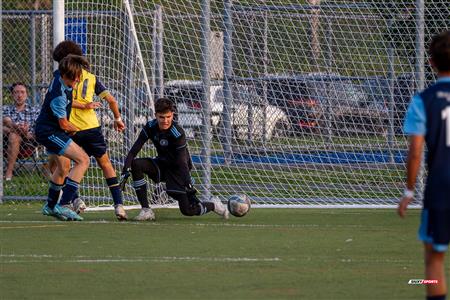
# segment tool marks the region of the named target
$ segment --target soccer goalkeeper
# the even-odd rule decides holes
[[[149,205],[147,194],[147,184],[144,178],[144,174],[148,175],[155,183],[166,182],[167,194],[178,201],[180,210],[182,214],[187,216],[202,215],[207,213],[213,211],[227,219],[228,217],[228,211],[218,198],[211,202],[201,202],[196,195],[196,191],[192,185],[190,171],[192,168],[192,161],[187,146],[184,130],[173,120],[175,109],[175,105],[171,100],[164,98],[159,98],[155,104],[155,112],[156,118],[147,123],[142,129],[136,141],[129,152],[125,160],[122,172],[122,183],[132,174],[133,180],[133,186],[142,208],[139,214],[135,219],[139,221],[154,220],[155,216]],[[157,157],[153,158],[135,158],[144,145],[150,138],[157,151]]]

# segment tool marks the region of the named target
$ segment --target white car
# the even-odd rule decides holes
[[[264,135],[266,140],[269,140],[275,136],[285,135],[289,127],[289,121],[285,112],[278,107],[264,103],[261,97],[251,87],[244,85],[234,85],[233,90],[233,96],[230,114],[233,137],[239,139],[257,139],[261,140]],[[178,112],[178,122],[185,130],[188,136],[190,136],[201,133],[201,127],[203,123],[202,98],[202,85],[201,81],[181,80],[170,81],[165,84],[165,95],[176,103]],[[224,100],[222,85],[213,83],[210,88],[211,124],[213,130],[219,134],[223,134]]]

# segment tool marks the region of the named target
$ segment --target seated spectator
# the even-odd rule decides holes
[[[36,107],[31,107],[27,102],[28,97],[26,85],[20,82],[17,82],[12,85],[11,90],[12,96],[14,101],[13,105],[3,107],[3,121],[4,143],[4,148],[6,148],[7,162],[5,176],[5,180],[8,181],[13,177],[14,166],[20,151],[30,144],[37,145],[33,132],[33,127],[39,113],[39,109]]]

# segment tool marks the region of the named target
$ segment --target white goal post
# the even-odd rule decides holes
[[[161,6],[142,0],[65,0],[65,24],[77,24],[84,29],[77,32],[66,32],[66,37],[80,40],[95,73],[119,100],[127,127],[126,134],[115,133],[107,121],[111,117],[106,109],[99,111],[110,148],[110,155],[118,171],[139,130],[152,115],[154,91],[174,100],[177,104],[179,122],[185,128],[194,165],[193,175],[199,190],[205,193],[205,183],[209,192],[225,199],[229,194],[246,193],[257,205],[290,207],[393,207],[404,189],[407,140],[402,131],[402,122],[410,96],[433,79],[431,70],[426,65],[425,46],[433,34],[448,29],[449,8],[445,0],[428,2],[407,0],[391,1],[298,1],[296,5],[277,0],[257,1],[207,1],[209,5],[201,5],[200,1],[166,1]],[[93,165],[83,181],[81,194],[93,207],[111,204],[111,199],[100,170]],[[137,204],[131,185],[125,194],[128,204]],[[208,36],[207,51],[209,58],[203,65],[202,40]],[[156,154],[149,144],[141,153],[142,157]],[[201,95],[205,93],[205,82],[209,82],[207,106]],[[208,16],[208,26],[201,26],[202,16]],[[210,81],[202,80],[203,73],[212,76]],[[202,14],[201,7],[210,7],[208,14]],[[423,190],[423,182],[419,180],[418,191]],[[203,34],[209,27],[212,32]]]

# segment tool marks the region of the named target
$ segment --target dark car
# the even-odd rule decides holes
[[[363,121],[366,118],[372,118],[377,117],[373,111],[367,107],[367,96],[364,91],[353,78],[330,74],[313,74],[311,75],[290,75],[282,76],[274,75],[264,77],[258,80],[262,93],[266,92],[268,102],[272,104],[276,105],[286,111],[295,132],[300,133],[304,131],[325,131],[347,129],[359,129],[366,130]]]
[[[370,109],[380,112],[380,116],[383,118],[382,123],[387,127],[392,125],[394,127],[395,133],[402,133],[402,127],[405,115],[408,105],[415,90],[413,74],[407,73],[398,76],[393,80],[388,79],[385,77],[373,77],[362,82],[361,85],[366,93]],[[392,96],[391,93],[391,87],[392,89]]]

